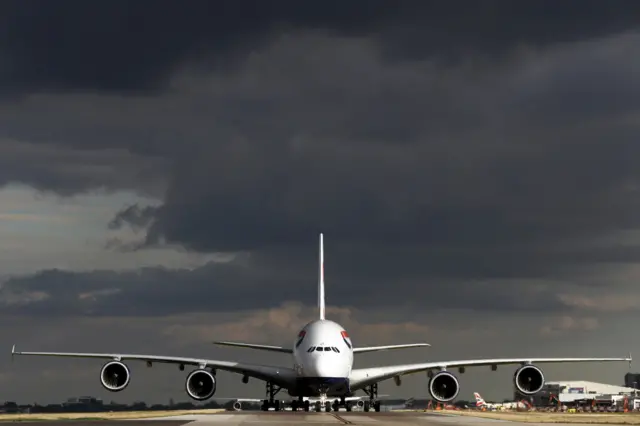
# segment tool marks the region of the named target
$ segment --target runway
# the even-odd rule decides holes
[[[185,425],[194,426],[205,426],[226,425],[233,426],[266,424],[273,425],[302,425],[311,424],[315,426],[344,425],[387,425],[391,426],[412,425],[437,426],[472,425],[480,423],[508,423],[502,426],[548,426],[548,423],[531,423],[483,418],[478,417],[418,412],[388,412],[368,413],[358,412],[320,413],[298,412],[256,412],[245,411],[241,412],[227,412],[212,414],[200,414],[155,418],[124,420],[83,420],[55,421],[56,426],[105,426],[105,422],[112,426],[181,426]],[[42,421],[32,422],[23,419],[20,426],[43,426]],[[569,425],[569,423],[557,423],[553,426]],[[588,426],[580,424],[571,423],[571,426]]]

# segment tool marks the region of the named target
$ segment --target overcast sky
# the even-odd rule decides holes
[[[538,356],[623,356],[640,350],[633,325],[640,317],[640,168],[639,3],[635,1],[390,1],[300,3],[296,1],[136,1],[8,0],[0,3],[0,339],[0,389],[4,399],[44,403],[87,394],[121,402],[185,400],[184,373],[170,366],[133,365],[131,386],[117,395],[104,391],[99,384],[100,361],[21,358],[10,364],[11,343],[23,350],[137,352],[291,364],[287,356],[212,346],[211,340],[224,339],[290,345],[300,326],[315,316],[318,232],[325,232],[327,300],[330,316],[348,329],[356,345],[429,341],[431,348],[359,356],[357,366],[454,358]],[[461,398],[471,398],[474,390],[491,400],[511,395],[513,366],[494,372],[471,368],[461,378]],[[621,384],[628,365],[546,366],[548,380],[581,379]],[[261,397],[265,384],[221,372],[217,396]],[[426,375],[416,374],[397,388],[392,381],[381,383],[380,393],[402,396],[428,396]]]

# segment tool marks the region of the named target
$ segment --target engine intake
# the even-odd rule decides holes
[[[545,379],[541,369],[533,365],[527,365],[518,369],[514,374],[514,384],[519,392],[525,395],[532,395],[538,393],[543,387],[545,383]]]
[[[186,392],[193,400],[202,401],[209,399],[215,394],[216,388],[216,379],[209,371],[200,369],[199,370],[195,370],[188,375],[186,381]]]
[[[236,411],[241,411],[242,409],[242,407],[241,402],[237,401],[233,403],[233,409]]]
[[[128,386],[130,379],[130,373],[128,367],[120,361],[112,361],[105,364],[101,369],[100,378],[102,386],[106,389],[112,392],[120,392]]]
[[[449,402],[456,398],[460,389],[459,383],[456,377],[452,374],[445,371],[441,371],[432,377],[429,382],[429,391],[434,399],[440,402]]]

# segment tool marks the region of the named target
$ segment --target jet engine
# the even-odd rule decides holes
[[[364,401],[362,400],[358,400],[356,403],[357,407],[361,408],[364,407]]]
[[[102,386],[106,389],[112,392],[120,392],[128,386],[130,379],[130,373],[128,367],[120,361],[112,361],[105,364],[101,369],[100,378]]]
[[[207,370],[200,369],[192,371],[187,377],[186,382],[186,391],[191,398],[198,401],[203,401],[209,399],[215,394],[216,388],[216,378]]]
[[[233,405],[233,409],[236,411],[240,411],[242,410],[242,406],[240,401],[235,401]]]
[[[533,365],[525,365],[514,372],[514,384],[518,391],[525,395],[532,395],[538,393],[544,385],[545,379],[541,369]]]
[[[430,393],[434,399],[440,402],[449,402],[456,398],[460,389],[459,383],[456,377],[452,374],[446,371],[442,371],[432,376],[429,382],[429,389]]]

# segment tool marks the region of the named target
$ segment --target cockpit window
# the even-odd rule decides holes
[[[334,347],[320,347],[312,346],[306,351],[309,353],[316,351],[321,351],[330,352],[332,351],[336,353],[340,353],[340,351],[338,348]]]
[[[306,334],[307,333],[303,330],[299,332],[298,339],[295,346],[297,348],[300,346],[303,341]]]

